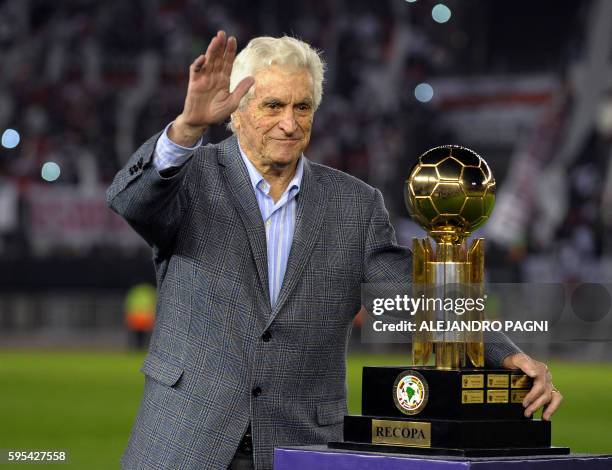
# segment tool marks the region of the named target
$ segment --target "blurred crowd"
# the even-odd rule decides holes
[[[42,1],[16,2],[1,3],[0,34],[4,71],[0,80],[1,111],[0,123],[21,130],[22,144],[2,160],[0,169],[5,177],[28,181],[39,181],[41,165],[47,161],[56,161],[62,169],[59,184],[90,184],[97,181],[107,183],[139,143],[160,129],[180,111],[186,86],[188,66],[195,56],[203,52],[209,39],[221,27],[238,37],[240,45],[255,35],[295,34],[322,50],[329,67],[326,83],[324,105],[316,117],[315,138],[308,156],[367,179],[379,171],[370,166],[387,165],[384,174],[398,153],[412,155],[424,146],[413,141],[424,134],[415,130],[415,126],[427,127],[429,111],[418,105],[411,92],[424,72],[418,57],[426,55],[433,46],[411,29],[409,40],[411,51],[392,43],[408,39],[393,28],[392,5],[370,7],[369,2],[357,2],[348,10],[339,3],[319,1],[301,2],[294,5],[233,1],[214,4],[195,1],[157,1],[123,2],[65,1],[52,4]],[[225,137],[225,131],[220,127],[213,132],[213,141]],[[389,67],[391,61],[399,63],[397,69]]]
[[[344,1],[306,0],[298,2],[230,0],[215,2],[191,0],[155,0],[98,2],[94,0],[68,0],[59,2],[8,0],[0,2],[0,132],[8,127],[18,130],[22,141],[13,149],[0,148],[0,233],[3,237],[0,256],[31,256],[31,186],[64,186],[82,196],[100,197],[116,172],[140,143],[161,129],[181,111],[191,61],[204,50],[210,38],[221,28],[238,37],[239,48],[254,36],[293,34],[323,51],[328,67],[322,105],[316,115],[312,141],[306,156],[368,181],[382,190],[392,217],[409,235],[414,230],[399,218],[406,216],[402,196],[403,181],[416,156],[432,146],[453,141],[453,129],[440,125],[442,109],[414,98],[415,85],[436,76],[523,72],[541,67],[560,67],[561,55],[549,55],[538,61],[536,55],[547,43],[533,44],[533,54],[518,60],[511,42],[484,25],[488,20],[480,2],[448,2],[456,16],[443,29],[430,18],[432,2],[395,0],[372,2],[366,0]],[[608,168],[610,140],[593,141],[598,151],[582,150],[593,159],[577,159],[567,171],[571,178],[568,205],[553,239],[568,239],[576,257],[585,249],[601,257],[605,244],[601,202]],[[62,175],[51,184],[41,180],[41,166],[49,160],[58,164]],[[527,253],[547,250],[531,232],[521,242]],[[228,134],[222,125],[210,130],[210,140],[219,141]],[[580,11],[575,5],[564,13],[565,22],[572,22]],[[478,45],[494,37],[497,50]],[[500,243],[501,249],[511,254],[516,244]],[[16,207],[15,215],[11,217],[5,207]],[[507,148],[504,153],[508,159],[516,149]]]

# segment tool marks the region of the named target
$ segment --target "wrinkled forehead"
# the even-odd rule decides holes
[[[258,70],[254,75],[255,80],[254,91],[255,98],[264,98],[273,95],[279,98],[290,98],[302,100],[308,99],[313,100],[314,94],[314,82],[310,72],[307,68],[292,66],[282,66],[274,65]]]

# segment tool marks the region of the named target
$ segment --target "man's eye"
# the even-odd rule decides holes
[[[300,111],[306,111],[310,110],[310,105],[306,104],[301,104],[297,106]]]
[[[278,109],[280,108],[280,104],[275,102],[271,102],[273,103],[268,103],[267,106],[270,109]]]

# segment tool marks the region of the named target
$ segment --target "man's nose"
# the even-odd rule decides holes
[[[295,118],[293,109],[291,107],[287,107],[287,109],[285,110],[279,123],[279,126],[284,133],[288,135],[291,135],[297,131],[298,127],[297,122]]]

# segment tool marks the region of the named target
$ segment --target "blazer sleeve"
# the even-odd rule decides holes
[[[379,190],[375,189],[371,213],[367,230],[364,254],[363,283],[379,283],[383,282],[398,283],[411,283],[412,258],[410,250],[397,244],[395,233],[390,223],[389,217]],[[486,365],[490,367],[501,367],[504,359],[508,356],[522,351],[502,332],[486,332],[484,336],[485,346],[485,357]]]
[[[382,195],[378,189],[374,189],[373,201],[372,201],[369,221],[366,233],[363,266],[363,282],[368,283],[390,282],[397,283],[410,283],[411,255],[410,250],[397,244],[395,232],[390,222],[388,213],[384,205]]]
[[[106,194],[107,204],[111,209],[125,219],[145,240],[151,246],[163,250],[172,242],[189,203],[189,197],[187,188],[188,180],[188,175],[192,166],[193,158],[170,174],[160,175],[153,163],[153,155],[156,143],[161,133],[158,133],[145,142],[129,159],[127,163],[116,175]]]

